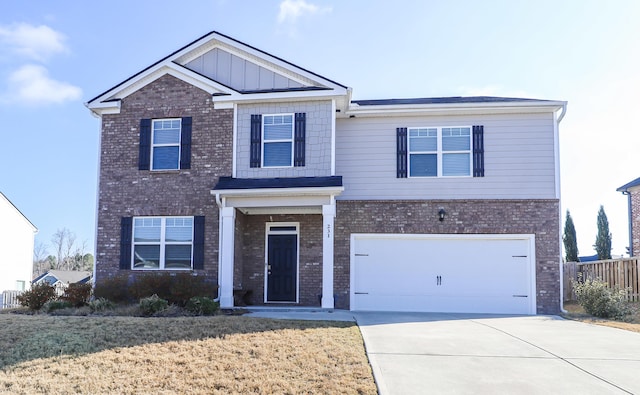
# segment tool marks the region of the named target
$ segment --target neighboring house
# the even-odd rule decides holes
[[[305,306],[362,310],[431,311],[535,314],[559,312],[561,299],[559,206],[558,125],[565,112],[566,102],[498,97],[459,97],[375,100],[352,100],[351,88],[217,32],[212,31],[87,102],[88,108],[102,120],[95,283],[119,274],[132,278],[159,271],[190,271],[218,284],[221,307],[234,306],[234,290],[243,291],[254,305]]]
[[[83,284],[91,281],[92,273],[87,271],[74,271],[54,270],[50,270],[33,279],[33,285],[45,283],[54,287],[58,295],[62,295],[69,284],[78,283]]]
[[[618,188],[617,191],[622,193],[628,196],[629,235],[629,252],[630,256],[634,256],[640,253],[640,178],[638,178]]]
[[[29,289],[31,284],[33,264],[34,240],[37,229],[4,194],[0,192],[0,292],[5,291],[23,291]]]

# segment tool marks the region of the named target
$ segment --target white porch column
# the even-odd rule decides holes
[[[334,220],[336,213],[335,202],[329,205],[323,205],[322,213],[323,213],[323,245],[322,295],[321,308],[334,309]]]
[[[222,207],[220,210],[220,217],[221,225],[220,229],[221,233],[219,251],[220,256],[219,271],[218,277],[220,293],[220,308],[230,308],[234,306],[233,291],[234,254],[235,218],[235,208],[231,207]]]

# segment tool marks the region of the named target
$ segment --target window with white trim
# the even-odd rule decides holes
[[[181,118],[174,119],[156,119],[152,121],[151,156],[151,170],[175,170],[180,168]]]
[[[293,145],[294,129],[294,114],[278,114],[274,115],[262,115],[262,156],[263,160],[262,167],[292,167],[294,143]]]
[[[194,217],[133,217],[132,269],[150,270],[177,269],[191,269],[193,260]]]
[[[452,176],[467,177],[471,176],[471,140],[472,136],[471,127],[438,127],[434,128],[408,128],[408,164],[410,177],[443,177]]]

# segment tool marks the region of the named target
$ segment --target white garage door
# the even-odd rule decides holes
[[[353,234],[351,238],[351,289],[350,302],[351,310],[483,313],[514,314],[535,314],[535,248],[534,235],[439,235]]]

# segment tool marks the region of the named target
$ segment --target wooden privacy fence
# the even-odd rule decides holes
[[[571,280],[578,280],[580,272],[583,279],[599,279],[608,284],[611,289],[628,289],[627,298],[628,301],[640,301],[640,257],[633,257],[629,258],[623,258],[580,263],[582,262],[570,262],[564,263],[564,300],[574,300],[576,299],[571,282]]]

